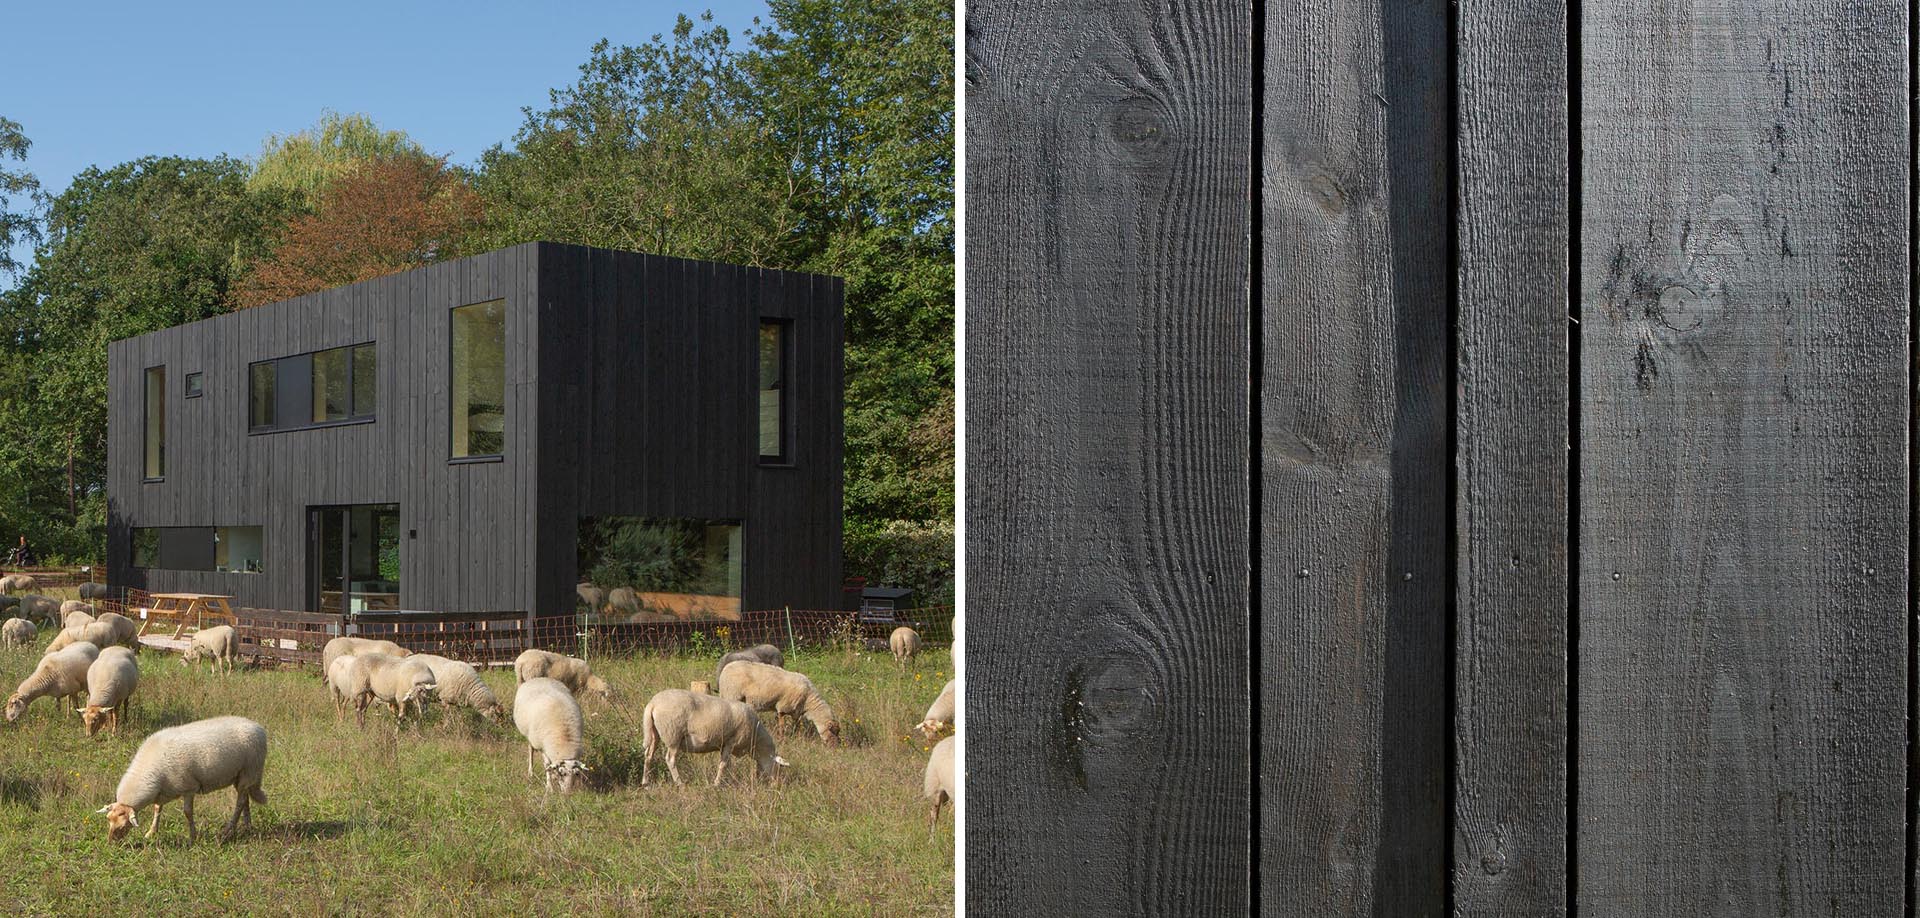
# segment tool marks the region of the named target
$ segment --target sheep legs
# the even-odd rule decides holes
[[[677,750],[669,743],[665,755],[668,771],[675,784],[683,786],[684,782],[680,773],[677,768]]]
[[[193,815],[193,795],[187,795],[182,798],[183,813],[188,825],[189,835],[189,847],[197,842],[197,831]]]
[[[247,828],[251,830],[250,803],[249,791],[236,783],[235,788],[237,796],[236,805],[223,834],[223,839],[230,839],[235,836],[236,828],[243,820]]]
[[[152,808],[152,813],[149,826],[143,837],[148,839],[152,838],[157,828],[158,821],[163,804],[155,803]]]
[[[934,797],[934,802],[931,809],[929,819],[929,830],[930,834],[934,833],[936,829],[938,816],[943,805],[947,799],[947,794],[943,791],[937,791]]]
[[[713,783],[716,787],[721,784],[725,772],[729,764],[730,759],[729,754],[722,750],[719,754],[719,763],[713,778]]]

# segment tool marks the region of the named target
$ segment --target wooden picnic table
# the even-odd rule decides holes
[[[206,627],[209,621],[233,625],[236,620],[229,603],[232,597],[227,595],[191,593],[154,593],[148,595],[152,603],[146,610],[145,619],[139,632],[142,636],[154,622],[169,618],[176,624],[172,637],[178,639],[187,624],[191,621],[197,630]]]

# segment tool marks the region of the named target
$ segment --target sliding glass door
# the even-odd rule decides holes
[[[400,540],[399,517],[396,504],[371,504],[316,507],[309,507],[309,605],[313,611],[346,614],[363,611],[399,608],[400,574],[399,549]]]

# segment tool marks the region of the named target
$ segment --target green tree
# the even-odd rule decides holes
[[[30,203],[37,198],[40,186],[35,176],[21,168],[15,169],[0,167],[0,275],[16,274],[22,267],[12,253],[15,244],[38,241],[38,225],[31,211],[17,212],[19,198]],[[0,116],[0,163],[9,158],[24,163],[31,144],[19,123]]]
[[[406,157],[429,158],[427,153],[403,131],[383,129],[366,114],[344,114],[328,111],[311,127],[286,135],[268,135],[246,184],[250,192],[284,192],[303,204],[314,202],[325,187],[367,161]]]
[[[0,444],[0,524],[25,532],[47,552],[72,557],[97,557],[104,518],[106,344],[111,341],[225,312],[228,291],[242,266],[265,251],[270,228],[284,220],[291,205],[285,192],[252,193],[247,188],[248,164],[224,157],[211,160],[151,157],[107,169],[88,168],[48,204],[45,238],[20,286],[0,299],[0,334],[6,335],[0,360],[0,428],[10,431]]]

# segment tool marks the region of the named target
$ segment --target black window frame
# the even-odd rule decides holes
[[[353,343],[251,362],[247,365],[245,413],[248,433],[252,435],[371,423],[377,420],[379,396],[377,340],[366,340]],[[342,351],[345,361],[348,409],[346,418],[313,420],[312,402],[315,357]],[[256,400],[255,369],[262,366],[272,366],[274,393],[269,409],[273,419],[265,424],[253,424],[253,413]],[[359,403],[357,382],[358,362],[354,359],[360,348],[373,348],[371,404],[364,411]]]
[[[447,419],[446,440],[449,465],[488,463],[503,461],[508,447],[507,410],[511,387],[507,379],[507,363],[509,356],[508,326],[510,305],[506,296],[478,300],[451,307],[448,311],[447,360]],[[502,423],[500,451],[491,453],[455,453],[455,407],[456,344],[458,313],[464,309],[487,306],[495,303],[499,304],[501,315],[501,398],[500,407]],[[472,436],[470,431],[468,444],[471,449]]]
[[[185,374],[183,391],[184,397],[190,399],[202,397],[204,393],[203,378],[203,372],[198,371]]]
[[[142,436],[142,482],[163,482],[166,477],[166,416],[165,395],[167,366],[163,364],[143,368]],[[149,457],[154,439],[155,401],[156,394],[158,398],[158,439],[157,460],[150,464]],[[156,370],[159,378],[156,386]]]
[[[759,465],[766,467],[790,468],[795,467],[793,403],[794,345],[793,318],[761,315],[755,327],[753,378],[755,397],[755,447]],[[777,356],[779,363],[778,379],[774,390],[779,392],[778,410],[779,450],[777,454],[761,453],[760,438],[763,421],[759,394],[767,390],[762,387],[762,370],[760,356],[760,339],[767,327],[776,328],[778,337]]]

